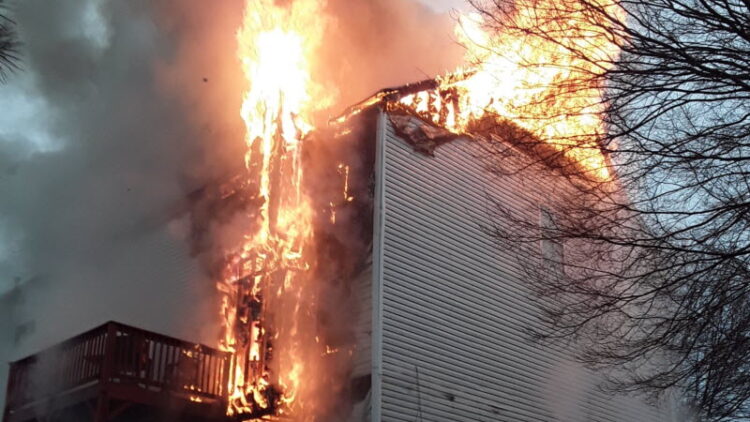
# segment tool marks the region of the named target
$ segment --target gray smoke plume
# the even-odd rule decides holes
[[[196,22],[165,20],[163,12],[146,1],[126,2],[85,1],[55,2],[31,0],[9,5],[18,26],[23,56],[22,69],[0,91],[2,122],[0,129],[0,225],[3,246],[0,250],[0,281],[3,291],[32,277],[36,286],[25,286],[26,295],[13,313],[18,322],[33,321],[36,333],[32,350],[109,319],[130,319],[130,323],[168,332],[200,321],[192,316],[204,313],[180,302],[187,293],[174,290],[175,284],[162,281],[179,279],[186,284],[184,291],[211,287],[187,257],[178,209],[191,184],[207,175],[209,162],[219,168],[223,163],[220,151],[233,150],[232,137],[222,135],[233,128],[218,117],[223,110],[200,100],[217,74],[209,54],[184,58],[187,33],[207,43],[201,27],[191,33],[181,26]],[[221,18],[222,9],[212,7],[207,17]],[[199,109],[206,114],[205,120],[193,118]],[[194,331],[188,338],[202,339]]]

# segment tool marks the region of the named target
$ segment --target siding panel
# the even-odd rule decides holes
[[[356,346],[356,350],[353,359],[353,371],[352,378],[371,374],[372,356],[371,344],[372,334],[372,270],[371,263],[369,269],[358,276],[354,281],[354,291],[356,296],[357,308],[357,316],[355,324]]]
[[[535,219],[543,193],[539,182],[504,177],[502,185],[490,179],[477,156],[479,149],[468,141],[460,140],[441,146],[434,157],[427,157],[414,152],[388,125],[385,146],[385,225],[383,234],[382,413],[384,421],[663,421],[667,417],[658,410],[629,397],[612,398],[595,389],[596,377],[570,361],[563,347],[536,344],[529,341],[525,329],[539,324],[523,283],[523,272],[513,253],[502,251],[481,228],[488,225],[487,193]]]

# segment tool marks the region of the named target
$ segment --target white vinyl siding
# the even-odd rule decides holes
[[[383,421],[623,421],[665,421],[665,415],[633,398],[619,397],[615,399],[595,390],[595,376],[570,361],[567,353],[559,347],[531,343],[524,329],[539,324],[523,283],[523,273],[513,253],[505,252],[479,227],[487,224],[487,192],[534,218],[539,219],[539,183],[508,177],[500,184],[489,176],[476,156],[480,152],[469,140],[458,140],[439,147],[433,158],[417,153],[388,126],[385,139],[385,217],[382,252],[382,398],[380,403]]]
[[[556,239],[555,227],[555,215],[546,207],[542,206],[540,209],[540,220],[539,225],[542,232],[540,247],[541,257],[543,260],[543,267],[548,273],[550,277],[560,278],[564,276],[564,246],[562,242]]]
[[[373,276],[371,264],[368,270],[358,275],[354,282],[354,294],[356,295],[357,309],[357,314],[355,330],[356,340],[356,348],[353,360],[353,369],[352,378],[371,374],[372,352],[371,348],[372,330],[372,278]]]

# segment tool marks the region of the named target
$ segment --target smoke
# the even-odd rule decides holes
[[[13,322],[27,330],[17,336],[13,359],[112,319],[214,346],[218,337],[218,300],[210,268],[198,256],[238,241],[229,214],[223,221],[213,214],[206,217],[211,239],[196,249],[190,240],[197,229],[187,214],[192,193],[225,180],[242,167],[244,126],[239,116],[242,92],[247,86],[236,58],[235,34],[242,18],[242,2],[71,0],[63,2],[20,0],[7,4],[13,18],[17,21],[22,53],[21,71],[11,75],[0,89],[0,236],[0,294],[22,285],[24,293],[13,307]],[[463,53],[452,37],[453,19],[412,0],[328,0],[326,8],[330,18],[314,77],[335,95],[336,104],[320,116],[321,121],[379,89],[433,76],[455,67]]]
[[[230,162],[231,152],[239,153],[235,140],[241,137],[240,125],[234,117],[239,100],[227,94],[239,73],[231,63],[233,56],[233,31],[216,31],[220,24],[235,25],[235,9],[215,6],[199,11],[216,26],[205,29],[195,15],[199,10],[184,10],[171,3],[86,1],[54,2],[31,0],[8,5],[17,23],[23,47],[22,72],[11,75],[8,85],[1,87],[0,166],[0,231],[3,240],[0,249],[0,291],[34,277],[40,287],[26,295],[15,316],[19,322],[35,320],[35,340],[21,349],[36,349],[112,318],[155,330],[187,335],[190,339],[210,341],[215,333],[200,332],[211,304],[212,285],[187,255],[185,222],[180,210],[186,194]],[[209,300],[197,307],[188,298],[203,292]]]
[[[429,78],[455,69],[462,59],[464,50],[455,40],[454,32],[455,20],[447,13],[437,13],[423,4],[407,0],[377,0],[373,1],[329,0],[327,8],[332,19],[328,26],[316,76],[339,95],[331,111],[335,113],[380,89]]]
[[[355,354],[359,353],[357,341],[363,327],[356,325],[365,322],[367,333],[371,330],[369,317],[361,318],[360,307],[369,305],[361,302],[361,295],[370,296],[370,280],[372,275],[373,230],[375,199],[375,176],[377,116],[376,110],[368,110],[347,120],[343,128],[338,126],[333,130],[319,130],[308,136],[303,156],[306,183],[304,189],[314,211],[313,224],[314,228],[312,276],[318,289],[315,328],[323,344],[338,351],[323,362],[324,371],[320,375],[332,389],[346,390],[352,386],[343,386],[337,376],[351,370],[352,359],[364,358]],[[327,403],[331,408],[346,407],[346,396],[342,403]],[[327,420],[338,420],[330,414]]]

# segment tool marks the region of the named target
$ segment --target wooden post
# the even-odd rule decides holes
[[[229,391],[228,386],[230,378],[230,374],[233,368],[233,355],[227,352],[220,352],[219,356],[223,356],[221,368],[222,367],[221,385],[218,391],[223,392],[222,397],[223,408],[225,411],[229,403],[229,398],[233,391]]]

